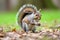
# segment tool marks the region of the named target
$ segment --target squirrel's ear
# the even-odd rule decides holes
[[[41,9],[39,9],[39,12],[41,12]]]

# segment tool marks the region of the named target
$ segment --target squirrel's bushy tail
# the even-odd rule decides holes
[[[30,8],[36,11],[37,11],[37,9],[34,5],[30,4],[26,4],[22,6],[19,10],[17,14],[17,24],[21,26],[22,26],[22,20],[25,16],[29,14],[28,12],[27,14],[27,11],[32,11],[30,10],[29,10],[26,8]],[[22,12],[26,9],[28,10],[24,12]]]

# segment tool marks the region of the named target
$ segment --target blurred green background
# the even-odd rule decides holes
[[[13,28],[17,27],[15,28],[19,29],[20,28],[16,23],[16,15],[20,7],[25,4],[32,4],[34,5],[39,9],[37,10],[42,9],[41,11],[42,17],[42,19],[40,21],[42,25],[46,26],[47,27],[48,26],[49,27],[54,26],[58,24],[60,24],[60,0],[0,0],[0,26],[5,26],[9,27],[9,26]],[[46,24],[47,24],[48,25],[46,25]],[[45,25],[44,25],[44,24],[45,24]]]

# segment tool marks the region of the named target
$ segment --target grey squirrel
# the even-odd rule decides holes
[[[40,14],[38,10],[37,12],[37,8],[34,6],[30,4],[26,4],[28,5],[23,5],[22,9],[21,7],[18,13],[18,17],[17,15],[18,19],[17,18],[18,22],[17,23],[22,26],[20,27],[26,32],[30,31],[35,32],[36,28],[36,26],[40,26],[39,20],[41,19],[41,15]]]

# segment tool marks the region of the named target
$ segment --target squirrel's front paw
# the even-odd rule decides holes
[[[40,23],[36,25],[38,26],[42,25],[40,24]]]

